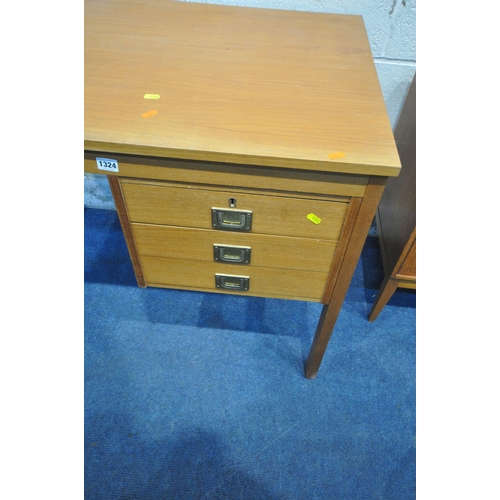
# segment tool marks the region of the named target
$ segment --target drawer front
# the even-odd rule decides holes
[[[340,233],[347,209],[348,203],[299,198],[290,198],[275,196],[259,195],[228,191],[215,191],[196,188],[154,185],[123,180],[121,184],[130,221],[173,226],[208,229],[212,229],[212,208],[227,208],[229,198],[236,198],[236,209],[252,212],[251,233],[299,237],[337,241]],[[311,213],[318,218],[314,224],[308,217]]]
[[[132,229],[137,248],[141,256],[148,256],[209,262],[214,262],[214,245],[221,247],[228,246],[247,247],[251,249],[249,265],[243,264],[225,263],[232,271],[236,268],[244,269],[251,266],[290,269],[299,269],[325,272],[329,271],[337,242],[257,234],[246,234],[166,226],[132,223]]]
[[[401,279],[416,279],[416,239],[412,245],[406,256],[404,261],[401,266],[396,276]]]
[[[237,293],[256,296],[284,298],[313,301],[320,301],[322,297],[328,275],[328,273],[298,270],[286,270],[274,268],[264,268],[253,266],[242,267],[231,266],[224,264],[146,256],[142,256],[141,263],[145,279],[148,286],[159,286],[185,288],[192,290],[220,292],[226,291],[216,286],[216,274],[249,277],[249,291],[240,291],[228,290],[227,293]]]

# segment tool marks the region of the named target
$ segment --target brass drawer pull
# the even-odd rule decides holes
[[[212,225],[214,229],[217,229],[233,231],[243,231],[247,232],[251,230],[252,220],[252,211],[244,210],[237,210],[225,208],[212,208]]]
[[[232,263],[237,264],[242,264],[246,265],[250,263],[251,255],[251,247],[235,246],[214,244],[214,260],[218,262]]]
[[[235,291],[249,291],[249,286],[250,278],[245,276],[237,276],[231,275],[215,274],[216,287],[218,288]]]

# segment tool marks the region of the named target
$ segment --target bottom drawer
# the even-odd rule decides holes
[[[329,273],[300,270],[287,270],[271,268],[249,267],[237,267],[225,264],[176,259],[142,256],[141,261],[142,269],[147,286],[158,286],[227,293],[234,293],[257,296],[303,300],[320,302],[322,297],[327,279]],[[216,274],[244,276],[249,277],[249,291],[234,291],[221,289],[216,286]]]

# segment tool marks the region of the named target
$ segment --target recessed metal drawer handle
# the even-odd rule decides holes
[[[214,244],[214,260],[218,262],[232,263],[237,264],[242,264],[246,265],[250,263],[251,255],[251,247],[235,246]]]
[[[246,276],[237,276],[231,275],[215,274],[216,287],[227,290],[240,291],[249,291],[249,286],[250,278]]]
[[[218,208],[212,207],[212,225],[214,229],[218,229],[234,231],[250,231],[252,223],[252,211],[242,210],[237,210],[225,208]]]

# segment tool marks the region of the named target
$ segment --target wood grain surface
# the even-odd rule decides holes
[[[282,196],[268,196],[249,194],[240,190],[210,190],[188,185],[172,186],[166,184],[151,184],[130,180],[122,180],[121,187],[126,202],[128,214],[131,222],[137,222],[206,229],[212,229],[212,208],[227,208],[229,198],[234,197],[237,201],[237,209],[252,211],[252,233],[310,238],[337,241],[343,224],[348,204],[341,202],[333,202],[304,198],[290,198]],[[306,217],[311,213],[320,218],[320,222],[316,224]]]
[[[85,0],[85,150],[114,152],[334,172],[389,176],[399,175],[400,164],[362,17],[358,16],[237,7],[156,0]],[[160,99],[144,99],[145,94],[158,94]]]
[[[133,223],[131,226],[140,256],[152,256],[209,262],[214,262],[214,245],[225,246],[242,246],[251,248],[251,264],[245,265],[227,263],[229,272],[233,272],[237,269],[244,273],[246,269],[256,266],[286,269],[301,269],[328,272],[336,246],[336,242],[301,238],[295,238],[248,233],[218,232],[207,230]]]
[[[223,291],[215,288],[215,273],[250,277],[250,287],[248,292],[227,292],[255,296],[287,298],[319,302],[322,296],[328,273],[299,270],[285,270],[274,268],[264,268],[256,267],[248,268],[236,267],[218,263],[197,262],[192,260],[172,259],[145,256],[141,256],[141,261],[147,285],[156,286],[163,285],[170,287],[184,287],[191,290],[210,291]]]

